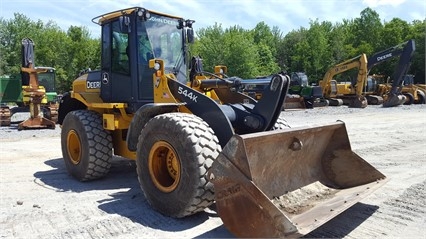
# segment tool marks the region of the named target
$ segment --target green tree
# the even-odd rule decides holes
[[[200,29],[197,33],[198,38],[193,47],[193,53],[196,55],[200,55],[203,59],[203,68],[207,71],[212,71],[215,65],[226,65],[228,68],[228,75],[238,76],[242,78],[248,78],[257,76],[260,72],[258,69],[258,55],[257,48],[253,41],[253,37],[251,33],[238,26],[231,27],[225,30],[222,29],[221,25],[215,24],[214,26]]]
[[[274,32],[263,22],[259,22],[256,26],[252,31],[254,43],[257,47],[259,59],[258,57],[258,70],[260,75],[269,75],[280,71],[280,67],[276,61],[277,47],[280,40],[276,37],[280,33],[274,28]]]
[[[409,35],[410,31],[410,27],[408,23],[398,18],[394,18],[389,22],[385,23],[383,28],[381,32],[381,37],[382,41],[381,44],[381,48],[384,49],[394,46],[403,42],[407,39],[407,35]]]
[[[225,31],[223,44],[224,48],[225,60],[224,64],[228,66],[228,71],[229,75],[237,76],[243,78],[250,78],[258,76],[262,74],[259,69],[259,61],[258,49],[254,43],[252,36],[252,34],[238,26],[234,26]]]
[[[327,35],[328,40],[330,48],[330,54],[332,58],[331,62],[333,63],[342,62],[347,59],[350,55],[347,50],[348,48],[346,44],[347,40],[347,25],[344,23],[335,23],[337,24],[333,25],[330,31]]]
[[[0,18],[0,75],[7,74],[16,74],[20,72],[21,64],[21,42],[23,38],[30,38],[35,41],[37,35],[43,27],[43,23],[41,21],[35,22],[31,21],[28,17],[24,16],[23,14],[15,13],[13,19],[7,20]],[[35,60],[37,62],[37,55]]]
[[[295,46],[301,42],[306,36],[306,29],[300,28],[301,29],[291,31],[285,35],[283,39],[279,43],[277,50],[277,61],[280,66],[282,70],[285,70],[289,72],[304,71],[303,65],[301,59],[297,55]]]
[[[71,86],[72,82],[81,71],[87,69],[96,69],[100,67],[100,39],[91,39],[90,34],[87,28],[85,27],[70,26],[66,34],[67,38],[66,42],[67,56],[68,54],[67,62],[64,66],[68,73],[66,77],[68,77],[62,80],[65,82],[64,87]]]
[[[379,14],[375,11],[370,8],[365,8],[360,14],[360,18],[355,18],[353,27],[354,33],[351,40],[356,48],[362,46],[366,49],[373,49],[371,50],[377,49],[377,47],[381,46],[381,33],[383,26]],[[369,54],[372,52],[363,52]],[[372,45],[370,47],[365,45]]]
[[[319,23],[317,19],[316,21],[310,21],[310,28],[307,35],[308,44],[310,49],[310,54],[309,58],[310,62],[310,67],[306,68],[308,75],[312,76],[311,78],[317,79],[321,78],[328,67],[332,62],[331,53],[329,50],[330,46],[328,40],[328,35],[330,31],[331,27],[331,22],[325,22]]]
[[[410,25],[410,32],[407,37],[409,39],[414,39],[416,44],[416,50],[413,57],[411,66],[409,74],[410,73],[415,75],[415,81],[418,83],[426,83],[425,70],[426,61],[425,63],[426,55],[425,56],[426,51],[425,47],[426,37],[426,19],[422,20],[417,20],[413,21]]]
[[[72,82],[80,71],[89,67],[94,69],[98,67],[100,62],[100,43],[99,39],[91,39],[87,29],[84,27],[75,27],[71,26],[67,35],[55,22],[50,21],[45,24],[39,20],[35,22],[28,18],[23,14],[15,13],[13,19],[7,20],[0,18],[0,75],[7,74],[19,74],[22,63],[21,42],[23,38],[29,38],[33,40],[34,44],[34,66],[47,66],[56,68],[57,82],[57,88],[59,92],[70,91]]]
[[[215,65],[225,64],[225,50],[223,46],[224,38],[224,30],[220,24],[216,24],[206,28],[202,28],[197,31],[197,38],[194,44],[191,49],[192,49],[192,54],[200,56],[203,58],[203,65],[204,70],[208,71],[212,71]]]

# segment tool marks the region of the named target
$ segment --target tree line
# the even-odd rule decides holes
[[[91,39],[90,33],[86,27],[70,26],[66,32],[61,29],[53,20],[43,24],[42,20],[34,21],[20,13],[15,13],[14,18],[7,20],[0,17],[0,75],[10,75],[19,73],[22,65],[21,49],[22,39],[29,38],[33,40],[34,44],[34,66],[43,66],[54,67],[56,70],[56,87],[58,92],[61,93],[71,90],[72,81],[76,78],[80,71],[90,68],[95,69],[100,66],[100,39]]]
[[[425,82],[425,51],[426,19],[416,20],[410,23],[395,17],[391,21],[382,23],[378,13],[370,8],[366,8],[361,12],[359,17],[352,19],[343,19],[342,22],[334,23],[327,21],[311,20],[308,28],[301,27],[284,34],[276,27],[271,28],[263,22],[258,23],[253,30],[246,30],[237,26],[223,29],[220,24],[205,28],[198,31],[198,39],[193,48],[193,53],[203,56],[204,69],[211,69],[214,65],[223,64],[228,66],[229,74],[247,78],[266,75],[280,71],[295,72],[306,72],[309,78],[310,83],[317,83],[330,67],[364,53],[368,56],[381,51],[400,44],[410,39],[415,39],[416,48],[411,65],[408,73],[415,75],[416,82]],[[380,74],[391,76],[400,58],[395,58],[373,67],[370,74]]]
[[[333,23],[328,21],[311,20],[308,28],[301,27],[284,34],[277,26],[271,27],[263,22],[259,22],[254,29],[244,29],[237,25],[224,29],[219,23],[196,31],[196,41],[190,48],[192,55],[200,55],[203,59],[204,69],[208,71],[213,69],[215,65],[226,65],[228,69],[228,75],[237,76],[245,79],[268,75],[282,71],[293,72],[305,71],[309,78],[310,83],[317,83],[330,67],[364,53],[368,56],[401,43],[410,39],[414,39],[416,44],[416,50],[408,73],[414,74],[417,82],[425,82],[425,53],[426,19],[407,22],[397,17],[388,22],[382,22],[378,13],[370,8],[365,8],[356,19],[344,19],[340,22]],[[19,73],[21,65],[21,39],[30,37],[35,43],[35,66],[51,66],[56,68],[57,76],[57,88],[60,93],[71,89],[72,82],[80,71],[88,68],[97,69],[100,65],[100,39],[94,39],[90,37],[90,33],[86,27],[71,26],[65,33],[53,20],[45,23],[39,20],[35,22],[22,14],[15,13],[14,18],[9,20],[0,18],[0,75]],[[391,76],[399,59],[396,58],[374,67],[369,74],[381,74]]]

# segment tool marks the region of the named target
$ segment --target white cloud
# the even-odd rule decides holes
[[[407,0],[364,0],[361,2],[369,7],[374,8],[379,6],[383,6],[390,5],[394,7],[398,6],[404,3]]]

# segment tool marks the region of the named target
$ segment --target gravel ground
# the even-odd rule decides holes
[[[233,238],[232,234],[224,227],[213,207],[205,212],[183,219],[173,219],[165,217],[151,209],[144,198],[137,181],[134,162],[120,158],[116,158],[110,173],[105,179],[84,183],[77,182],[67,175],[60,148],[60,128],[18,131],[16,126],[0,127],[0,238],[186,238]],[[359,155],[388,177],[390,181],[378,190],[322,226],[304,237],[309,238],[426,238],[426,208],[425,186],[426,178],[426,142],[425,138],[426,112],[426,105],[406,105],[392,108],[384,108],[380,106],[369,106],[364,109],[352,109],[345,106],[318,108],[307,110],[289,110],[281,113],[292,127],[333,122],[340,119],[345,122],[353,151]]]

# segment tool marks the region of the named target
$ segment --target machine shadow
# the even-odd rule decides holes
[[[342,238],[346,237],[349,233],[357,228],[361,224],[376,212],[379,207],[378,206],[360,203],[356,203],[355,205],[340,214],[310,233],[300,238]],[[193,238],[211,238],[211,235],[216,238],[236,238],[225,228],[224,224],[206,233],[201,235]]]
[[[347,236],[351,232],[364,222],[378,210],[378,206],[361,203],[358,202],[354,205],[340,214],[318,228],[301,238],[343,238]]]
[[[110,171],[107,176],[101,179],[87,182],[80,182],[67,173],[66,167],[62,158],[58,158],[45,161],[45,164],[53,168],[48,171],[40,171],[33,174],[36,180],[55,189],[60,192],[70,191],[73,192],[83,192],[93,190],[105,190],[127,188],[136,186],[139,187],[137,177],[134,161],[114,156]]]
[[[108,195],[113,197],[99,202],[100,203],[99,208],[104,211],[111,214],[118,214],[144,226],[164,231],[175,232],[184,231],[202,224],[211,218],[217,218],[218,214],[213,210],[212,207],[203,212],[183,218],[173,218],[165,216],[151,208],[151,207],[144,197],[139,185],[137,188],[132,188],[125,192],[121,192]],[[199,236],[199,238],[234,238],[226,228],[221,225]]]
[[[219,217],[215,210],[215,204],[204,212],[180,219],[171,218],[163,215],[152,209],[145,198],[138,182],[135,161],[125,159],[118,157],[114,157],[110,173],[103,179],[87,182],[80,182],[71,177],[68,173],[62,158],[48,160],[44,163],[55,169],[47,171],[42,171],[34,173],[35,180],[54,189],[59,192],[84,192],[92,190],[100,190],[123,189],[122,191],[108,194],[108,199],[98,201],[100,209],[110,214],[117,214],[127,218],[134,222],[150,228],[167,231],[183,231],[198,226],[211,218],[215,218]],[[317,229],[306,235],[302,238],[342,238],[346,236],[355,229],[377,211],[377,206],[360,203],[357,203]],[[194,235],[194,238],[236,238],[222,225],[200,235]]]
[[[108,198],[98,201],[98,208],[109,214],[116,214],[128,218],[135,223],[152,228],[167,231],[180,231],[190,229],[203,223],[210,218],[219,217],[214,210],[214,206],[205,211],[194,215],[179,219],[171,218],[163,215],[152,209],[146,200],[140,187],[136,171],[136,165],[134,161],[119,157],[114,157],[113,162],[109,174],[102,179],[86,182],[80,182],[68,174],[67,170],[62,158],[51,159],[44,162],[54,169],[46,171],[41,171],[34,173],[35,183],[58,192],[85,192],[95,190],[100,191],[107,190],[122,189],[121,191],[113,193],[108,193]],[[217,230],[212,230],[205,233],[202,237],[216,238],[220,235],[220,237],[232,237],[232,235],[224,228]]]

